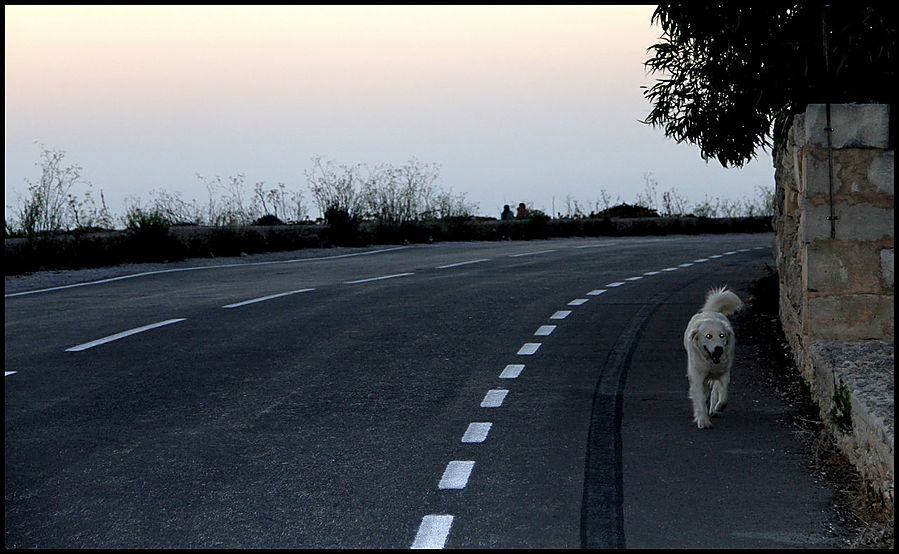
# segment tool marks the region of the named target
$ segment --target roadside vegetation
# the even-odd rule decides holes
[[[306,188],[291,190],[282,182],[272,186],[260,181],[250,187],[244,174],[225,177],[196,175],[208,191],[206,201],[186,200],[180,192],[152,190],[149,199],[127,198],[124,215],[116,216],[108,208],[102,190],[95,196],[93,185],[82,178],[82,167],[66,163],[65,152],[41,146],[39,181],[26,181],[26,189],[7,209],[10,219],[4,219],[5,271],[8,275],[38,270],[104,266],[130,262],[176,260],[191,257],[230,256],[262,252],[347,245],[415,243],[452,240],[523,240],[565,236],[612,236],[628,234],[654,234],[770,231],[773,191],[757,186],[757,196],[736,201],[710,197],[693,204],[673,188],[662,191],[651,173],[643,174],[643,189],[630,204],[600,188],[597,200],[583,203],[569,196],[554,217],[527,201],[528,217],[507,220],[475,215],[480,208],[462,195],[439,187],[439,165],[412,159],[398,167],[387,164],[370,167],[360,164],[343,166],[316,156],[304,175]],[[319,215],[311,220],[310,209],[316,209]]]

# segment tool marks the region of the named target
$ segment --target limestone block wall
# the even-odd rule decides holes
[[[823,418],[834,432],[837,443],[892,510],[894,464],[893,415],[894,191],[894,152],[889,147],[889,105],[844,104],[831,106],[831,150],[828,146],[825,105],[809,105],[806,112],[795,117],[786,146],[774,151],[776,191],[774,253],[780,280],[780,316],[791,350]]]
[[[833,195],[834,234],[831,238],[831,196],[829,151],[827,145],[825,105],[809,105],[806,112],[795,117],[786,148],[776,150],[774,155],[777,203],[774,220],[776,235],[775,253],[781,280],[781,314],[789,340],[806,342],[821,339],[857,340],[876,339],[893,341],[893,227],[893,179],[894,151],[888,148],[889,105],[876,104],[842,104],[831,106]],[[793,344],[794,351],[802,350],[801,344]]]

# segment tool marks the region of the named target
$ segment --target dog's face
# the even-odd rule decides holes
[[[719,364],[723,357],[731,340],[732,331],[726,326],[719,322],[711,321],[704,322],[691,332],[691,339],[696,345],[703,356],[704,356],[715,364]]]

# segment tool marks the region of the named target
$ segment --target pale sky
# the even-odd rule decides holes
[[[467,195],[483,215],[498,216],[503,205],[525,201],[538,209],[564,211],[567,195],[583,204],[598,201],[601,189],[629,203],[644,189],[644,174],[652,172],[660,192],[673,188],[686,199],[756,197],[758,185],[773,189],[773,168],[769,151],[740,169],[723,169],[717,161],[703,162],[698,147],[667,140],[662,130],[640,123],[652,109],[640,86],[654,83],[643,64],[662,31],[649,23],[654,6],[5,6],[5,204],[10,205],[39,174],[39,144],[66,152],[66,163],[80,165],[96,193],[102,190],[114,215],[123,215],[125,198],[149,199],[151,190],[163,189],[206,204],[207,191],[195,174],[226,177],[243,173],[248,183],[285,184],[289,190],[308,190],[305,175],[315,155],[339,164],[401,165],[411,158],[440,165],[440,188]],[[318,216],[307,191],[311,217]]]

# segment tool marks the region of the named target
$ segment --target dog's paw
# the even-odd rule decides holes
[[[727,405],[726,403],[719,403],[718,405],[711,409],[709,415],[712,417],[717,417],[722,415]]]
[[[703,415],[703,416],[695,419],[696,424],[699,429],[708,429],[713,427],[711,420],[708,416]]]

